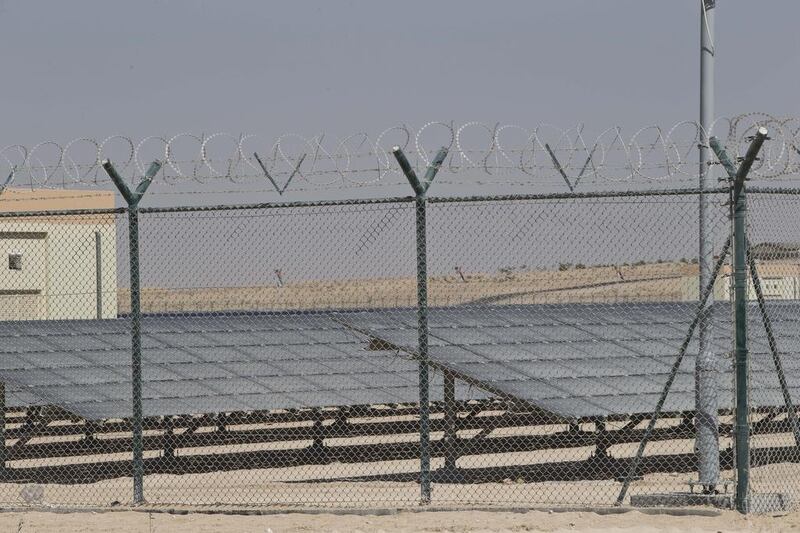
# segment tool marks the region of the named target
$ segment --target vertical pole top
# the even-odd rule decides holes
[[[423,180],[420,180],[402,150],[399,146],[393,146],[392,152],[417,197],[423,197],[432,183],[447,155],[448,149],[445,147],[440,148],[433,160],[428,166]]]
[[[423,180],[426,189],[429,187],[440,169],[448,152],[447,148],[441,147],[428,167]]]
[[[765,140],[768,140],[768,129],[762,126],[758,128],[756,133],[752,138],[749,147],[738,168],[734,164],[728,155],[720,141],[715,137],[711,137],[710,141],[710,145],[732,181],[733,190],[732,201],[735,204],[744,185],[744,182],[748,175]]]
[[[768,129],[762,126],[757,129],[756,133],[752,138],[751,143],[738,170],[736,178],[738,180],[744,180],[749,172],[756,157],[768,135]]]
[[[425,193],[425,189],[420,182],[413,168],[402,150],[399,146],[393,146],[392,152],[400,167],[412,188],[417,196],[424,195]]]
[[[733,188],[733,199],[735,204],[744,186],[744,182],[747,177],[758,154],[764,142],[768,137],[768,130],[763,126],[758,128],[756,134],[753,138],[735,176]]]
[[[126,201],[129,207],[136,207],[162,166],[161,162],[157,160],[151,163],[143,179],[135,190],[131,191],[130,187],[126,184],[123,178],[119,174],[109,159],[101,161],[101,165]]]

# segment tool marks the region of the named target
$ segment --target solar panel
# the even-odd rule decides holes
[[[369,337],[389,343],[412,355],[417,349],[417,316],[411,308],[382,310],[280,315],[174,315],[143,318],[143,399],[145,416],[417,402],[417,363],[391,350],[367,350]],[[486,392],[506,396],[566,418],[652,413],[695,313],[693,302],[668,303],[582,304],[454,307],[430,309],[430,357],[434,368],[456,374],[458,399],[486,397]],[[7,405],[55,404],[88,419],[129,417],[131,410],[129,321],[121,319],[45,322],[0,322],[0,378],[7,383]],[[751,305],[749,325],[751,336],[751,375],[754,406],[780,406],[783,400],[757,309]],[[800,390],[800,321],[795,320],[797,302],[769,302],[790,388]],[[723,409],[732,406],[731,349],[730,306],[721,303],[716,306],[710,340],[720,362],[719,397]],[[698,342],[692,341],[663,408],[671,412],[691,411],[694,407],[694,368]],[[431,399],[442,399],[441,372],[433,372]]]
[[[615,415],[647,414],[653,411],[696,312],[693,302],[670,303],[582,304],[559,304],[456,308],[433,308],[429,310],[430,338],[429,356],[433,365],[497,394],[509,396],[567,418]],[[758,308],[751,304],[749,315],[751,359],[752,402],[754,407],[781,406],[783,401]],[[357,313],[342,313],[339,318],[354,329],[413,354],[417,352],[417,343],[410,333],[415,331],[415,317],[412,311],[397,314],[392,324],[375,320],[370,310]],[[797,302],[769,302],[774,311],[773,324],[790,387],[800,388],[800,335],[797,326]],[[732,376],[730,306],[719,302],[715,307],[710,344],[720,356],[721,371],[718,388],[721,408],[732,408],[732,380],[723,376]],[[692,340],[664,405],[666,411],[681,412],[694,410],[694,368],[698,342]]]
[[[150,416],[375,404],[410,403],[418,402],[417,363],[385,351],[369,351],[364,339],[324,314],[286,316],[267,315],[204,317],[192,316],[144,317],[142,332],[143,407],[145,416]],[[130,340],[128,319],[45,322],[0,322],[0,378],[7,383],[7,405],[55,404],[86,419],[123,418],[131,415]],[[456,393],[459,399],[486,397],[484,393],[459,383]],[[442,399],[442,374],[433,376],[431,399]]]

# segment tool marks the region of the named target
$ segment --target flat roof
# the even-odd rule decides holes
[[[9,187],[0,194],[0,212],[53,211],[75,209],[110,209],[115,207],[115,193],[111,191],[64,189],[54,189]]]

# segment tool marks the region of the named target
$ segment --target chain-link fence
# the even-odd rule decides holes
[[[375,507],[429,504],[564,505],[734,505],[735,409],[732,232],[728,189],[705,192],[711,224],[705,231],[714,251],[714,284],[701,288],[697,259],[700,194],[694,190],[454,198],[409,198],[172,208],[137,208],[134,228],[130,209],[0,213],[0,241],[5,263],[0,270],[0,379],[4,383],[5,441],[0,499],[8,505],[99,506],[117,505]],[[800,309],[800,233],[793,215],[800,192],[748,193],[749,209],[750,471],[752,492],[789,507],[799,482],[795,407],[800,380],[795,331]],[[138,239],[138,261],[130,254],[129,237]],[[698,439],[700,425],[713,431]]]
[[[797,338],[797,330],[800,295],[800,278],[795,272],[800,266],[800,227],[794,214],[799,204],[800,197],[795,190],[748,193],[749,276],[748,281],[748,336],[751,340],[750,377],[750,430],[753,435],[751,444],[750,483],[752,492],[777,504],[784,500],[795,503],[799,498],[797,479],[799,474],[797,466],[800,437],[795,405],[799,401],[798,358],[800,354]]]

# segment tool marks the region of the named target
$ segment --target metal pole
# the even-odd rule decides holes
[[[426,193],[443,162],[447,154],[447,148],[441,148],[429,166],[423,180],[419,179],[402,151],[399,147],[393,147],[392,152],[415,193],[417,296],[419,379],[420,419],[420,471],[421,503],[428,504],[431,500],[430,451],[430,415],[429,392],[428,332],[427,267],[427,235],[426,231],[427,203]]]
[[[737,510],[743,513],[748,512],[749,464],[749,383],[747,329],[747,271],[745,230],[746,226],[746,208],[745,189],[742,187],[732,207],[734,243],[733,267],[734,271],[735,323],[735,388],[736,392],[735,421],[735,454],[737,477],[735,500]]]
[[[737,170],[718,139],[711,137],[709,143],[731,179],[731,200],[730,205],[733,228],[733,243],[735,337],[734,348],[735,374],[735,432],[734,436],[736,471],[735,507],[741,513],[749,513],[749,466],[750,462],[749,393],[749,381],[747,325],[747,251],[745,181],[755,159],[767,137],[767,128],[759,127],[740,165]]]
[[[428,353],[428,314],[427,291],[426,200],[424,193],[416,196],[415,205],[416,209],[417,283],[418,347],[420,357],[419,368],[420,429],[420,438],[421,498],[423,503],[429,503],[431,499],[430,476],[430,441],[429,410],[429,380]]]
[[[143,460],[142,425],[142,393],[141,344],[141,327],[139,257],[138,212],[138,204],[134,203],[129,206],[128,216],[129,220],[129,244],[130,278],[132,361],[132,439],[133,464],[134,504],[140,504],[144,502],[143,489],[143,477],[144,473]]]
[[[712,492],[719,480],[718,388],[716,355],[710,342],[714,299],[713,291],[702,307],[701,319],[698,328],[698,354],[695,367],[696,438],[695,446],[697,454],[698,480],[706,493]],[[714,22],[715,0],[701,0],[700,101],[699,187],[701,191],[699,197],[699,287],[701,292],[710,280],[713,261],[712,215],[711,198],[702,191],[715,187],[710,169],[711,154],[709,146],[709,135],[714,119]]]
[[[131,364],[132,386],[132,436],[133,484],[133,503],[137,505],[144,502],[143,485],[144,468],[143,459],[143,449],[142,366],[140,287],[139,240],[138,204],[155,176],[161,167],[161,163],[157,161],[151,164],[144,178],[133,192],[117,172],[110,161],[104,160],[102,166],[128,204],[129,238],[130,284],[131,328],[132,359]]]
[[[101,235],[99,231],[95,231],[95,253],[96,281],[96,319],[103,319],[103,299],[102,292],[103,288],[102,281],[102,248]]]

